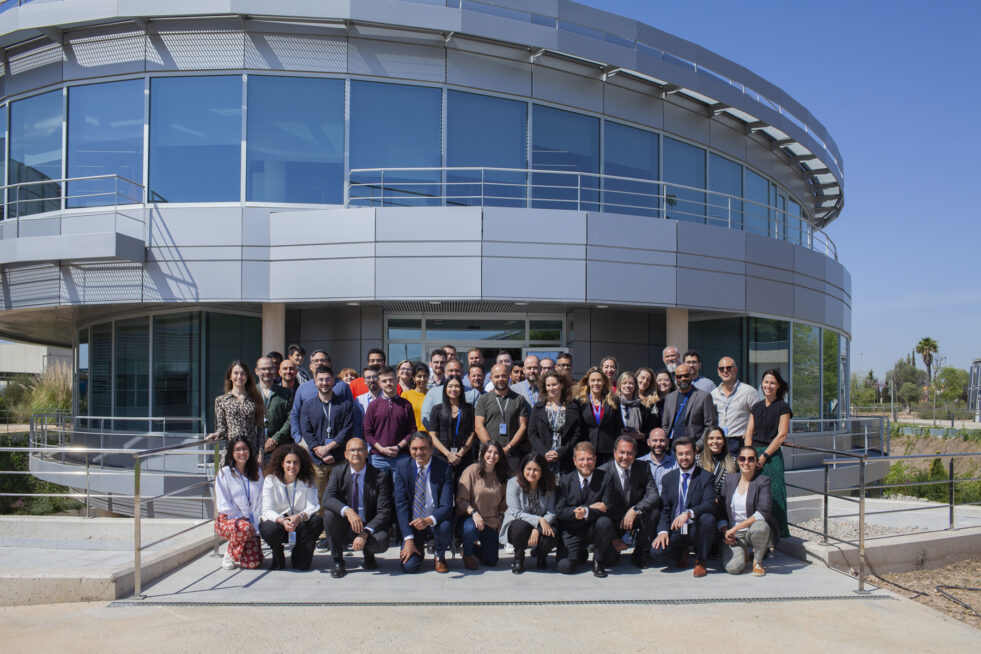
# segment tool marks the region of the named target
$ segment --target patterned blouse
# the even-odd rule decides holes
[[[219,439],[228,440],[238,437],[244,437],[252,444],[254,452],[260,453],[264,444],[264,439],[260,429],[256,426],[255,419],[257,407],[251,398],[247,396],[240,400],[231,391],[215,398],[216,435]]]

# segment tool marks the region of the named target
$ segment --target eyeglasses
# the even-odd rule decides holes
[[[693,376],[690,373],[686,374],[676,374],[676,379],[687,379],[692,377]]]
[[[756,457],[748,457],[740,456],[736,459],[740,463],[751,463],[756,461]]]
[[[730,371],[734,369],[734,366],[719,366],[718,369],[719,372],[726,372]]]

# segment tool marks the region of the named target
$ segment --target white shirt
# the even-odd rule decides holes
[[[723,393],[722,384],[710,392],[717,411],[719,424],[727,438],[737,438],[742,440],[747,428],[752,406],[760,399],[754,387],[737,381],[732,393],[728,397]]]
[[[364,496],[364,492],[365,474],[367,470],[367,465],[359,471],[356,471],[352,468],[349,469],[353,479],[356,474],[357,478],[359,503],[358,513],[363,523],[366,519]],[[346,505],[342,507],[341,514],[343,514],[348,509],[353,507]]]
[[[360,410],[362,415],[365,415],[368,407],[371,402],[381,397],[381,391],[377,397],[370,392],[359,395],[356,399],[356,404]]]
[[[434,515],[435,509],[435,502],[432,493],[432,488],[430,482],[431,465],[432,460],[422,468],[423,472],[425,487],[425,512],[433,527],[435,527],[437,523],[436,519]],[[413,477],[411,486],[412,492],[412,497],[410,503],[410,517],[412,510],[412,504],[414,504],[414,496],[415,480],[419,473],[420,469],[419,464],[415,461],[415,468],[416,476]],[[415,538],[411,533],[404,537],[403,541]]]
[[[257,531],[262,509],[262,493],[263,479],[261,471],[257,481],[252,481],[238,474],[237,469],[227,466],[222,466],[215,479],[216,489],[216,512],[224,515],[231,520],[242,518],[249,520]]]
[[[265,478],[262,488],[262,503],[261,520],[275,522],[279,516],[303,513],[303,521],[308,519],[319,510],[320,506],[317,496],[317,488],[298,480],[290,484],[286,484],[274,475]]]

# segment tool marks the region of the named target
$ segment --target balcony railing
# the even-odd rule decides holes
[[[749,232],[799,245],[837,260],[836,246],[826,233],[787,209],[716,191],[657,180],[568,171],[478,167],[424,167],[420,168],[367,168],[351,170],[344,200],[347,207],[397,207],[464,206],[558,209],[639,215],[657,219],[671,219]]]

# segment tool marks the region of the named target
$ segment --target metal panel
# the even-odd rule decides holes
[[[533,97],[539,99],[576,107],[596,112],[603,112],[603,85],[599,78],[600,72],[596,70],[595,77],[591,78],[559,70],[545,66],[540,63],[532,70]]]
[[[526,97],[531,95],[532,76],[530,63],[489,56],[450,48],[446,52],[447,62],[447,83],[456,85],[517,95]]]
[[[676,288],[677,271],[673,267],[623,263],[588,261],[587,266],[587,302],[608,303],[674,305],[677,299]]]
[[[55,264],[30,264],[26,265],[5,265],[0,280],[2,287],[4,309],[12,309],[25,307],[57,305],[61,298],[61,289],[59,267]]]
[[[825,315],[825,295],[817,291],[798,286],[794,290],[794,317],[811,322],[824,323],[826,318]],[[781,315],[786,315],[785,309]]]
[[[482,226],[480,207],[439,208],[413,207],[414,208],[390,209],[382,208],[377,210],[376,219],[376,237],[379,242],[393,241],[397,242],[416,241],[480,241]]]
[[[595,344],[603,342],[616,343],[642,343],[646,348],[648,333],[648,321],[646,312],[641,312],[610,310],[591,310],[589,339]]]
[[[194,302],[217,301],[237,301],[241,299],[241,263],[237,261],[193,261],[175,260],[173,261],[148,261],[144,269],[144,302],[161,301],[183,301]]]
[[[580,245],[586,242],[587,213],[562,210],[534,209],[484,208],[483,213],[483,240],[488,241],[496,241],[513,242],[517,240],[529,243],[550,243]]]
[[[481,294],[480,258],[450,257],[440,258],[434,269],[434,260],[424,257],[394,257],[378,259],[376,263],[376,288],[375,297],[380,298],[479,298]],[[410,271],[424,270],[427,274],[406,274]]]
[[[271,212],[269,245],[291,245],[301,242],[305,244],[336,243],[375,243],[375,209],[322,209],[320,210]]]
[[[746,277],[746,312],[788,316],[794,314],[793,310],[795,298],[795,290],[793,285],[773,279],[756,277]]]
[[[676,265],[677,257],[676,253],[650,250],[600,246],[589,245],[586,258],[589,262],[600,261],[646,264],[672,267]]]
[[[669,100],[663,103],[664,122],[663,127],[665,131],[697,142],[701,144],[706,144],[710,142],[710,121],[704,113],[697,113],[676,104]]]
[[[746,272],[746,265],[744,261],[727,258],[693,255],[680,252],[677,256],[677,266],[680,268],[735,274],[743,276]]]
[[[580,302],[585,300],[586,274],[586,262],[582,260],[549,260],[529,258],[498,258],[485,255],[482,261],[482,296],[491,299],[503,298],[510,299],[541,299]]]
[[[674,252],[677,248],[677,221],[630,215],[590,212],[588,219],[588,244],[593,245],[605,245],[618,247],[639,248]]]
[[[270,294],[270,263],[266,261],[256,261],[242,260],[241,265],[241,280],[242,288],[241,292],[243,300],[252,300],[260,302],[264,302],[275,296]]]
[[[242,242],[242,211],[240,207],[201,206],[175,207],[159,204],[148,212],[150,223],[150,247],[170,249],[180,245],[206,244],[213,246],[240,246]]]
[[[428,81],[441,83],[445,81],[445,49],[435,47],[386,41],[351,38],[349,42],[348,71],[356,75],[369,75],[389,78]]]
[[[65,41],[65,51],[64,74],[65,79],[73,79],[144,72],[145,66],[145,34],[137,29],[127,30],[117,28],[113,28],[67,33]]]
[[[718,227],[682,222],[678,222],[678,251],[715,257],[742,260],[745,255],[745,233]]]
[[[604,113],[613,117],[617,117],[654,128],[661,129],[664,123],[664,104],[652,88],[649,93],[642,93],[622,87],[608,81],[604,86]]]
[[[64,302],[71,304],[137,303],[142,301],[142,266],[137,263],[105,261],[62,266],[62,293]]]
[[[241,69],[244,65],[244,37],[240,23],[229,21],[217,21],[210,24],[192,23],[181,25],[153,25],[154,29],[147,38],[146,66],[148,71],[165,70],[206,70]]]
[[[718,120],[709,120],[710,132],[710,136],[709,145],[715,149],[734,157],[743,162],[746,158],[747,140],[744,132],[736,129]]]
[[[741,311],[745,311],[746,299],[746,284],[744,276],[700,270],[680,269],[677,272],[677,304],[684,306]]]
[[[270,263],[269,295],[282,301],[291,300],[311,300],[315,301],[342,300],[356,300],[374,297],[374,261],[368,258],[358,259],[337,258],[328,260],[319,259],[276,261]]]
[[[8,53],[8,65],[9,75],[5,76],[5,83],[4,92],[8,95],[13,95],[29,91],[52,84],[56,84],[62,81],[64,55],[60,44],[46,43],[21,52],[13,53]]]
[[[746,260],[791,271],[794,271],[794,260],[796,248],[790,243],[755,234],[746,233],[744,237],[745,243]]]
[[[347,69],[347,38],[300,34],[261,33],[251,32],[246,35],[244,45],[245,49],[244,58],[247,69],[344,73]]]

